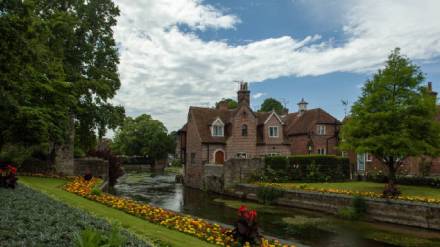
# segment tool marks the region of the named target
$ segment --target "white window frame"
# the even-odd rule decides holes
[[[282,154],[275,152],[271,153],[268,153],[267,156],[272,157],[276,156],[280,156]]]
[[[214,137],[223,137],[224,135],[224,124],[218,117],[213,123],[211,127],[211,135]]]
[[[320,135],[326,135],[326,126],[324,125],[318,124],[317,127],[317,134]]]
[[[342,157],[348,157],[348,152],[346,151],[342,151],[341,154]]]
[[[279,126],[269,126],[268,129],[268,136],[271,138],[278,138],[279,136]],[[276,129],[276,135],[271,135],[271,129]]]
[[[370,153],[366,153],[365,155],[366,159],[365,157],[366,162],[372,162],[373,160],[373,158],[371,154]]]
[[[317,151],[318,154],[322,155],[326,155],[327,153],[327,152],[326,148],[318,148]]]
[[[237,152],[236,154],[236,158],[241,159],[247,159],[248,157],[247,153],[245,152]]]

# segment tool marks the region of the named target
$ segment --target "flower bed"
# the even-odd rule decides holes
[[[377,198],[383,198],[383,194],[375,192],[367,192],[347,190],[342,189],[322,188],[315,188],[298,184],[299,185],[294,184],[272,183],[258,182],[257,185],[262,186],[278,188],[283,189],[288,189],[301,190],[318,192],[325,193],[330,193],[343,194],[353,196],[359,196]],[[394,199],[396,199],[408,201],[428,203],[440,204],[440,199],[423,196],[409,196],[401,195]]]
[[[15,188],[17,179],[16,176],[17,171],[16,167],[13,166],[0,161],[0,187],[9,188]]]
[[[75,240],[75,235],[88,228],[93,229],[104,235],[111,235],[113,228],[106,220],[97,218],[81,210],[74,208],[68,206],[28,187],[19,184],[15,190],[0,188],[1,201],[0,204],[0,246],[46,246],[57,247],[74,246]],[[147,247],[153,245],[140,239],[124,230],[120,230],[122,237],[126,239],[125,246],[140,247]]]
[[[131,214],[147,220],[150,222],[162,225],[175,230],[189,234],[193,236],[211,243],[223,246],[236,246],[239,244],[232,238],[232,230],[228,228],[222,227],[217,224],[212,224],[202,219],[192,217],[187,215],[183,215],[150,205],[137,202],[133,200],[112,195],[105,193],[92,193],[99,180],[95,178],[87,181],[79,177],[65,185],[65,190],[76,194],[94,201],[96,201],[111,207],[119,209]],[[269,241],[265,239],[261,239],[261,246],[272,246],[276,247],[281,246],[286,246],[277,241]]]

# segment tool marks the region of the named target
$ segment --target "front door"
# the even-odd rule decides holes
[[[223,151],[222,151],[217,151],[215,154],[215,164],[224,164],[224,158],[225,160],[224,153]]]
[[[357,154],[357,170],[359,174],[363,174],[365,173],[365,169],[366,155],[367,154],[363,153],[361,154]]]

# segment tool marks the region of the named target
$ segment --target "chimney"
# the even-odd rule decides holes
[[[428,88],[427,88],[429,93],[434,97],[437,99],[437,92],[433,91],[432,88],[432,82],[428,82]]]
[[[225,100],[223,100],[219,102],[218,103],[216,108],[220,110],[228,110],[228,102]]]
[[[240,89],[237,93],[238,104],[241,105],[241,104],[245,104],[248,106],[250,106],[250,92],[248,89],[248,83],[246,82],[240,82]]]
[[[307,110],[307,106],[308,104],[304,99],[303,97],[300,102],[296,105],[298,105],[298,109],[299,115],[301,115]]]

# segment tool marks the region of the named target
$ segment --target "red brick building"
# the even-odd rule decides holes
[[[189,108],[187,123],[178,132],[178,141],[177,148],[178,155],[184,164],[185,183],[189,186],[199,188],[204,164],[222,164],[227,160],[233,158],[253,158],[271,155],[306,154],[314,153],[319,154],[338,154],[337,148],[339,128],[341,123],[335,118],[320,108],[308,110],[306,101],[302,100],[298,104],[299,108],[297,112],[280,115],[275,112],[254,112],[250,107],[250,92],[246,83],[242,83],[237,94],[238,107],[234,109],[228,109],[227,102],[220,102],[216,108],[194,107]]]

